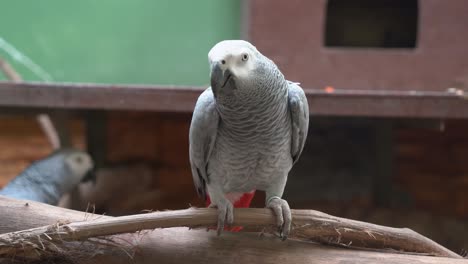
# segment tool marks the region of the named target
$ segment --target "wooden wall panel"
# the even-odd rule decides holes
[[[410,194],[415,207],[443,214],[466,218],[468,218],[468,121],[446,121],[444,131],[421,129],[402,129],[397,132],[397,145],[395,146],[396,168],[395,182]]]

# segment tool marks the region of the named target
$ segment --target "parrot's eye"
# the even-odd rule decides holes
[[[79,164],[81,164],[83,161],[82,157],[79,156],[75,158],[75,161]]]
[[[224,64],[227,62],[225,60],[221,60],[221,64],[225,65]]]
[[[242,57],[242,61],[247,61],[249,57],[248,58],[248,54],[243,54]]]

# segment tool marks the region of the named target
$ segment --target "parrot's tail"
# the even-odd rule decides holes
[[[234,208],[246,208],[250,207],[251,202],[255,194],[255,190],[252,191],[247,193],[243,193],[237,194],[239,193],[232,194],[228,194],[226,195],[229,200],[233,203]],[[227,231],[235,232],[239,232],[243,228],[240,226],[235,226],[231,227],[225,227],[224,230]],[[207,194],[206,205],[208,207],[211,203],[210,197]]]

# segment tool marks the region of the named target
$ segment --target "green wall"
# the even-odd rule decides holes
[[[80,82],[176,84],[185,85],[208,85],[207,53],[214,44],[223,39],[240,38],[240,0],[201,0],[197,1],[167,0],[83,0],[76,1],[56,0],[28,1],[24,0],[2,1],[0,8],[0,37],[11,44],[30,58],[52,76],[54,81]],[[26,80],[41,80],[32,71],[13,60],[13,58],[0,48],[0,56],[8,59]]]

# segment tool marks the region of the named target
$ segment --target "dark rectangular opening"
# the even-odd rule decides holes
[[[327,4],[325,34],[325,46],[332,47],[366,47],[389,48],[412,48],[416,47],[417,32],[418,24],[418,0],[329,0]]]

